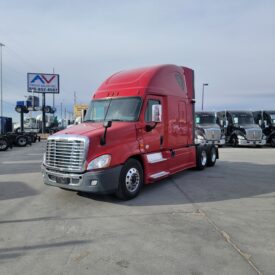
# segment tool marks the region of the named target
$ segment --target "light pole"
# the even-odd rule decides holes
[[[203,112],[204,102],[204,87],[210,85],[207,83],[203,83],[202,88],[202,108],[201,108]]]
[[[3,115],[3,93],[2,88],[3,90],[3,86],[2,81],[3,83],[2,76],[2,47],[6,46],[4,44],[0,42],[0,76],[1,86],[0,84],[1,97],[0,102],[1,100],[1,118]]]

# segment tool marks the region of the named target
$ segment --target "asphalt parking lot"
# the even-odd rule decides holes
[[[200,171],[189,170],[152,185],[145,187],[138,198],[123,203],[112,196],[103,196],[87,195],[46,186],[42,182],[40,168],[45,141],[25,148],[17,148],[0,153],[0,274],[190,274],[194,275],[207,274],[275,274],[275,149],[267,148],[221,148],[220,158],[215,167]]]

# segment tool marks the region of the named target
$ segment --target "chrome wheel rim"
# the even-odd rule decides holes
[[[132,168],[130,169],[129,169],[126,175],[125,181],[127,190],[132,193],[133,192],[135,192],[138,188],[140,184],[140,176],[139,172],[136,168]]]
[[[206,165],[207,161],[207,156],[206,151],[202,151],[201,154],[201,163],[204,167]]]

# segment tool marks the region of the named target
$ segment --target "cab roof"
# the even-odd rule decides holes
[[[193,70],[186,67],[182,67],[174,65],[159,65],[155,66],[147,67],[123,71],[114,74],[105,80],[96,91],[93,98],[125,96],[142,96],[147,93],[163,95],[172,95],[187,96],[189,94],[190,98],[193,96]],[[187,81],[187,79],[191,79],[192,81]]]

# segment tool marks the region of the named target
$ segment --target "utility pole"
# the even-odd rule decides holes
[[[210,85],[207,83],[203,83],[202,88],[202,108],[201,108],[203,112],[204,106],[204,87]]]
[[[76,105],[76,92],[74,90],[74,105]]]
[[[1,118],[3,115],[3,86],[2,71],[2,49],[5,45],[4,44],[0,42],[0,78],[1,84],[0,86],[1,96],[0,100],[1,102],[0,106],[1,104]],[[2,131],[2,126],[1,128],[1,133]]]
[[[53,109],[55,106],[55,94],[53,92]],[[55,74],[55,69],[53,67],[53,74]],[[54,117],[54,114],[53,115]]]
[[[62,113],[62,101],[61,103],[61,126],[63,126],[63,122]]]

